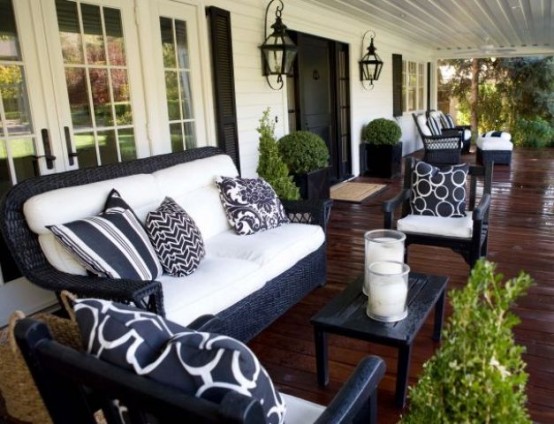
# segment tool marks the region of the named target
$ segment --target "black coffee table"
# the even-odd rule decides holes
[[[399,347],[395,402],[401,409],[405,404],[412,343],[415,337],[433,308],[435,309],[433,340],[440,341],[443,320],[445,295],[448,277],[410,273],[409,280],[408,303],[408,316],[399,322],[391,323],[384,323],[369,318],[366,314],[367,297],[362,293],[363,275],[352,283],[320,311],[310,319],[314,327],[315,335],[316,359],[318,383],[323,386],[328,384],[328,362],[327,333],[331,333],[386,345]]]

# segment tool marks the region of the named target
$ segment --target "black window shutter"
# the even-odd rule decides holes
[[[402,55],[398,54],[392,54],[392,66],[393,88],[393,117],[402,116],[403,112],[402,79]]]
[[[234,75],[230,12],[210,5],[206,10],[209,21],[209,27],[211,46],[211,55],[214,90],[214,99],[216,126],[216,133],[218,146],[231,156],[240,174],[239,146],[238,139],[237,118],[235,94]]]
[[[431,77],[431,62],[427,62],[427,73],[426,84],[427,82],[426,91],[426,97],[427,102],[426,106],[427,110],[429,110],[431,105],[431,83],[430,85]]]

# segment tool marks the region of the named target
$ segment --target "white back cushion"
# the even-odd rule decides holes
[[[47,227],[49,225],[65,223],[95,215],[102,211],[110,191],[115,188],[132,208],[142,222],[149,211],[155,209],[160,203],[163,197],[151,174],[139,174],[130,176],[83,185],[58,189],[43,193],[32,197],[24,203],[23,209],[26,220],[31,230],[37,234],[42,249],[49,263],[57,269],[66,273],[86,275],[86,271],[65,249],[61,247]]]
[[[159,188],[165,195],[173,198],[194,220],[205,240],[230,228],[229,224],[219,197],[219,191],[215,183],[216,176],[228,176],[233,177],[238,176],[238,172],[231,158],[225,154],[210,157],[156,171],[153,175]]]
[[[422,115],[417,116],[417,121],[421,131],[424,135],[428,136],[432,135],[430,130],[427,124],[427,120],[425,116],[426,115],[420,114]]]

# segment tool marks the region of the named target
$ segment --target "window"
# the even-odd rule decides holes
[[[411,112],[417,110],[423,110],[425,107],[424,95],[425,89],[425,68],[424,63],[419,63],[403,60],[402,65],[402,82],[403,112]]]

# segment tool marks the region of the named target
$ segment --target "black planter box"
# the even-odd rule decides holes
[[[367,143],[362,143],[360,146],[360,159],[361,165],[360,170],[362,175],[386,178],[394,178],[400,176],[401,172],[402,152],[402,141],[394,145],[375,145]]]
[[[296,174],[292,176],[295,183],[299,188],[301,199],[327,199],[330,197],[329,168],[321,168],[321,169],[305,174]]]

